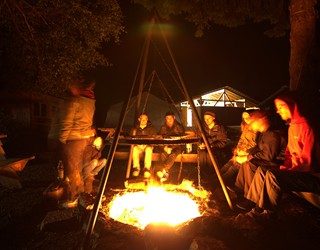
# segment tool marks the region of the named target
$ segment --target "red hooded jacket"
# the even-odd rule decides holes
[[[292,117],[289,125],[288,134],[288,142],[286,151],[285,156],[285,160],[284,165],[289,168],[295,171],[308,172],[318,172],[312,166],[316,164],[316,159],[313,159],[315,155],[314,150],[319,142],[315,140],[315,135],[314,131],[310,126],[306,119],[300,115],[296,104],[295,103],[291,111]]]

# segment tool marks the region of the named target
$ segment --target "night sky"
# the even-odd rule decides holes
[[[228,28],[221,26],[212,26],[210,30],[205,31],[204,37],[198,38],[194,37],[195,26],[180,17],[176,17],[167,22],[170,26],[170,32],[168,36],[168,40],[190,95],[195,96],[228,85],[259,101],[265,99],[282,86],[289,84],[289,56],[290,52],[289,35],[281,38],[268,38],[262,33],[269,27],[267,22],[258,24],[252,23],[235,28]],[[144,27],[151,19],[152,15],[142,7],[131,4],[121,5],[125,20],[126,33],[122,35],[120,45],[108,44],[104,50],[107,57],[113,65],[112,67],[95,69],[92,74],[97,83],[96,88],[97,109],[96,114],[96,123],[98,127],[103,126],[109,106],[125,99],[133,83],[134,76],[136,71],[146,34]],[[171,63],[167,55],[167,51],[163,45],[163,40],[154,36],[148,60],[148,70],[146,74],[146,79],[150,74],[152,69],[156,70],[160,78],[167,86],[173,99],[177,101],[181,100],[181,93],[171,87],[176,84],[164,66],[155,47],[160,51],[160,55],[164,57],[166,62]],[[173,66],[169,65],[170,70],[175,71]]]

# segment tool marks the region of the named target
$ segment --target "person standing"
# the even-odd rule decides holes
[[[171,167],[172,167],[177,156],[182,153],[182,149],[180,145],[167,145],[163,147],[162,146],[160,154],[161,166],[161,170],[157,172],[157,176],[159,177],[161,182],[162,182],[166,181],[169,177],[169,171]],[[185,134],[185,130],[183,126],[177,121],[173,112],[172,111],[168,111],[165,115],[165,122],[161,127],[158,135],[162,135],[164,137],[177,136],[181,136]]]
[[[57,124],[55,133],[59,141],[61,150],[60,158],[62,161],[64,168],[64,180],[65,186],[64,191],[65,195],[64,200],[60,201],[60,207],[65,208],[76,207],[79,194],[84,191],[84,185],[82,173],[85,150],[92,140],[95,135],[95,131],[93,128],[93,118],[95,110],[95,101],[94,88],[95,82],[81,78],[73,81],[68,85],[68,95],[65,99],[58,115],[59,119]]]
[[[143,174],[144,178],[149,178],[151,175],[150,171],[152,163],[153,146],[151,145],[139,144],[141,145],[134,145],[133,148],[132,161],[133,159],[133,170],[132,175],[135,177],[139,176],[140,172],[140,154],[144,153],[145,154],[144,161],[144,165]],[[148,115],[143,113],[139,116],[137,125],[132,129],[131,134],[131,135],[144,136],[153,136],[157,134],[156,128],[154,127],[148,119]]]

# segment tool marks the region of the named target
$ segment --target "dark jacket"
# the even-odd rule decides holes
[[[135,127],[131,130],[131,135],[133,135],[135,130],[135,135],[151,135],[149,136],[156,135],[157,133],[156,128],[154,127],[150,121],[148,121],[147,126],[143,128],[140,127],[140,122],[137,123]]]
[[[165,124],[162,125],[159,131],[159,134],[165,136],[181,136],[185,134],[185,130],[183,126],[177,121],[175,119],[173,126],[171,128],[169,127]]]
[[[280,166],[281,162],[278,161],[277,158],[281,153],[282,149],[285,145],[283,145],[280,133],[276,131],[270,129],[265,132],[261,133],[260,133],[257,139],[257,147],[255,152],[251,154],[248,155],[248,160],[252,163],[257,166]]]
[[[204,124],[204,130],[211,148],[223,148],[226,146],[227,142],[227,134],[225,129],[223,125],[217,124],[215,124],[213,128],[210,129],[207,125],[208,124]]]

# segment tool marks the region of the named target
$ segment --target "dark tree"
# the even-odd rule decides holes
[[[195,36],[202,36],[203,32],[211,28],[211,24],[217,24],[229,27],[234,27],[245,24],[249,20],[256,22],[269,21],[273,28],[266,31],[266,35],[275,37],[284,35],[286,32],[290,32],[290,42],[291,46],[289,67],[290,81],[290,88],[294,90],[319,90],[318,84],[320,81],[320,41],[319,20],[318,13],[320,4],[318,0],[220,0],[181,0],[177,1],[167,0],[134,0],[135,3],[141,4],[151,11],[156,10],[162,18],[168,18],[173,15],[184,15],[186,20],[195,24],[197,28]]]
[[[109,61],[100,48],[107,42],[118,42],[120,35],[124,32],[122,12],[117,0],[92,0],[88,1],[78,0],[0,0],[0,34],[1,38],[0,45],[1,68],[0,82],[7,87],[23,89],[28,88],[35,88],[45,93],[58,94],[65,89],[65,85],[71,78],[98,66],[109,66]]]

